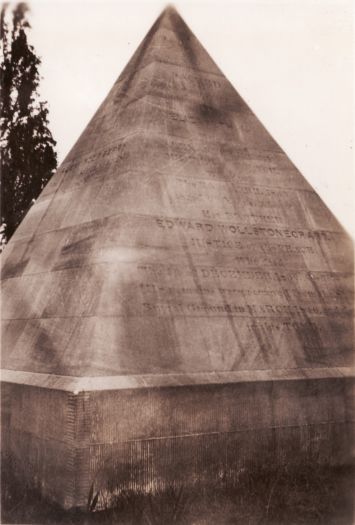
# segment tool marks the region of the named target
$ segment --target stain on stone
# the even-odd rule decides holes
[[[22,275],[29,261],[29,257],[25,259],[18,262],[13,262],[9,261],[4,264],[1,270],[1,278],[4,279],[15,277]]]

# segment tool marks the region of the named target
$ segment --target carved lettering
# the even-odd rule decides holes
[[[208,314],[217,315],[229,315],[253,317],[294,316],[306,317],[311,316],[332,316],[352,313],[349,308],[335,306],[327,309],[321,306],[305,305],[290,305],[286,304],[280,305],[276,304],[272,305],[248,304],[243,305],[232,303],[228,303],[210,304],[194,302],[188,302],[184,303],[180,302],[144,302],[143,307],[150,312],[162,315],[176,314],[187,315],[191,314],[202,315]]]
[[[319,230],[288,229],[282,228],[267,227],[218,223],[201,223],[197,221],[180,218],[169,218],[162,217],[155,219],[158,226],[163,229],[180,229],[184,231],[199,230],[203,230],[208,233],[216,231],[228,235],[228,234],[237,235],[257,237],[280,238],[306,239],[313,240],[331,240],[336,233],[327,231]]]

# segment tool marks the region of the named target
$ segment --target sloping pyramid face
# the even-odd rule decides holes
[[[157,385],[165,374],[173,374],[183,382],[190,374],[229,373],[245,371],[344,368],[352,364],[352,243],[340,225],[230,84],[176,12],[169,8],[156,22],[74,147],[23,221],[5,251],[3,262],[3,369],[73,377],[124,376],[154,376]]]

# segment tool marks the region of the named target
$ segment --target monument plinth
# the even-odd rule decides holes
[[[233,88],[174,9],[167,8],[153,26],[74,147],[20,225],[3,255],[3,449],[24,469],[22,474],[38,486],[44,495],[66,507],[86,505],[90,490],[102,494],[127,489],[153,491],[172,484],[200,484],[235,478],[240,469],[278,464],[331,463],[348,461],[353,355],[353,249],[351,240],[328,209]]]

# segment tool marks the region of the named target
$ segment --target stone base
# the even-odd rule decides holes
[[[106,503],[109,495],[124,489],[154,492],[175,485],[211,484],[220,480],[233,481],[243,469],[280,465],[301,466],[305,464],[343,464],[350,461],[351,391],[355,381],[342,369],[286,371],[271,378],[269,372],[244,372],[232,374],[198,374],[193,378],[181,377],[179,386],[176,375],[165,378],[166,386],[157,386],[164,381],[154,376],[81,379],[6,371],[3,375],[2,392],[3,454],[13,459],[19,475],[38,488],[42,495],[66,508],[87,506],[89,493],[105,495]]]

